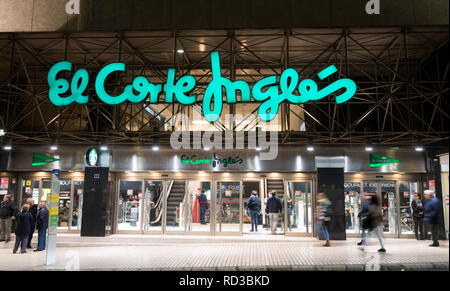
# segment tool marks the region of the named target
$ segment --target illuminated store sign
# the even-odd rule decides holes
[[[370,154],[370,167],[372,168],[374,167],[378,167],[394,163],[397,163],[401,161],[396,159],[395,159],[378,155],[374,154]]]
[[[356,85],[354,81],[346,78],[338,80],[319,90],[316,82],[311,79],[305,79],[299,82],[299,76],[296,70],[289,68],[283,71],[277,84],[277,76],[275,75],[264,78],[255,83],[251,90],[248,83],[242,80],[232,81],[221,75],[219,52],[211,52],[212,80],[207,87],[203,97],[203,114],[206,120],[210,122],[216,121],[222,113],[223,101],[223,87],[226,92],[226,104],[233,104],[237,103],[236,90],[241,92],[240,102],[251,102],[251,96],[255,101],[262,102],[257,113],[262,121],[270,121],[277,115],[280,103],[287,101],[293,104],[299,104],[311,101],[319,100],[342,89],[346,91],[335,97],[337,104],[344,103],[354,96],[356,92]],[[121,94],[117,96],[110,96],[105,88],[105,82],[110,75],[116,72],[125,72],[127,66],[123,63],[112,63],[102,68],[95,79],[95,90],[98,97],[104,102],[111,105],[116,105],[128,101],[134,103],[142,102],[148,98],[150,103],[157,104],[160,93],[165,92],[165,103],[173,103],[175,98],[180,104],[188,105],[197,102],[197,95],[189,95],[196,85],[196,78],[188,75],[175,80],[175,69],[168,69],[167,80],[165,84],[152,84],[143,76],[136,77],[131,84],[126,86]],[[51,68],[48,74],[49,94],[50,101],[57,106],[67,106],[74,102],[84,104],[88,102],[89,96],[83,94],[89,84],[89,73],[84,69],[80,69],[75,72],[71,81],[62,78],[58,80],[57,75],[62,72],[72,70],[72,62],[63,61],[56,64]],[[317,74],[319,79],[323,80],[336,73],[338,69],[332,64]],[[70,95],[64,97],[60,95],[68,93],[70,88]],[[294,94],[298,89],[299,95]]]
[[[234,157],[227,157],[222,159],[218,157],[217,156],[215,152],[213,158],[200,158],[195,155],[190,156],[184,155],[181,156],[181,164],[184,165],[192,164],[193,165],[201,164],[210,165],[214,168],[219,165],[224,165],[222,166],[227,169],[228,165],[238,164],[242,164],[243,163],[243,159],[241,157],[237,156],[233,158]]]
[[[61,160],[60,159],[48,156],[35,153],[33,153],[32,162],[32,167],[44,165],[57,161]]]
[[[96,149],[94,148],[92,148],[88,150],[86,154],[86,163],[90,166],[97,166],[98,158],[98,154]]]

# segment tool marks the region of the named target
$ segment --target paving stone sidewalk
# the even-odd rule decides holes
[[[8,244],[0,243],[0,270],[148,270],[152,271],[167,270],[236,271],[257,271],[261,270],[284,271],[370,271],[449,270],[449,252],[448,241],[442,241],[439,248],[428,247],[431,241],[419,241],[411,239],[385,239],[387,253],[377,253],[378,246],[375,240],[362,252],[356,245],[357,239],[349,239],[345,241],[332,241],[332,247],[322,247],[323,242],[310,238],[292,238],[267,236],[247,237],[158,236],[118,235],[102,238],[88,238],[77,235],[58,235],[57,243],[56,265],[45,266],[45,252],[34,252],[30,250],[25,254],[12,254],[13,241]]]

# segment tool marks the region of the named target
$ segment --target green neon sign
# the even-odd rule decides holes
[[[277,114],[281,103],[286,101],[295,104],[318,100],[344,89],[346,90],[335,97],[337,104],[344,103],[353,97],[357,89],[355,82],[349,78],[340,79],[319,90],[317,83],[311,79],[305,79],[299,82],[299,76],[296,70],[289,68],[283,71],[278,81],[276,75],[266,77],[256,82],[252,88],[243,80],[232,81],[221,75],[221,70],[219,52],[213,51],[211,55],[212,80],[207,87],[203,99],[203,115],[208,122],[215,122],[221,116],[223,105],[223,87],[226,91],[226,104],[234,104],[238,102],[236,93],[239,89],[241,93],[240,102],[252,102],[252,99],[262,103],[258,109],[258,113],[261,120],[266,121],[272,120]],[[164,103],[173,103],[175,98],[180,104],[189,105],[197,102],[197,96],[189,93],[196,87],[195,77],[188,75],[175,80],[175,69],[168,69],[167,80],[165,84],[152,84],[143,76],[136,77],[131,84],[126,86],[121,94],[117,96],[110,96],[105,88],[105,83],[108,77],[119,72],[126,72],[126,65],[122,63],[112,63],[102,68],[95,79],[95,90],[99,99],[108,104],[115,105],[128,101],[134,103],[142,102],[148,98],[150,103],[158,103],[160,93],[165,92]],[[75,72],[70,84],[68,80],[56,78],[60,72],[72,70],[72,63],[64,61],[56,64],[48,72],[49,98],[52,103],[57,106],[66,106],[75,102],[83,105],[88,102],[89,96],[82,93],[86,91],[89,81],[89,73],[84,69],[80,69]],[[337,68],[333,64],[316,74],[320,80],[324,80],[337,72]],[[68,94],[70,88],[70,95],[65,97],[60,95]]]
[[[238,164],[242,164],[243,160],[240,156],[232,157],[229,156],[225,158],[219,158],[214,152],[213,158],[202,158],[204,159],[198,158],[196,154],[191,156],[183,155],[181,157],[181,164],[183,165],[187,165],[191,164],[194,165],[201,164],[210,165],[214,168],[217,166],[222,164],[224,168],[228,168],[228,165]]]
[[[56,158],[55,158],[39,154],[35,153],[33,153],[32,162],[32,167],[44,165],[57,161],[61,160]]]
[[[372,168],[374,167],[378,167],[394,163],[397,163],[401,161],[396,159],[395,159],[378,155],[374,154],[370,154],[370,167]]]

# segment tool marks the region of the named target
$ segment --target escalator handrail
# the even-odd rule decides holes
[[[160,221],[161,217],[162,217],[163,211],[159,211],[159,214],[157,218],[153,221],[150,223],[152,224],[157,222]],[[169,197],[174,181],[172,180],[170,183],[170,184],[167,191],[167,197]],[[158,202],[159,204],[159,202],[164,195],[161,195],[159,200]],[[162,204],[160,202],[159,208],[161,208]],[[156,206],[155,207],[156,209]]]

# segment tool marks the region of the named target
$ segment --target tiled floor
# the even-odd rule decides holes
[[[448,241],[442,241],[439,248],[428,247],[429,241],[417,241],[413,239],[385,239],[387,254],[377,253],[378,245],[374,240],[363,252],[356,247],[357,238],[344,241],[333,241],[330,248],[322,247],[323,242],[318,241],[314,238],[255,235],[254,236],[232,237],[189,236],[173,235],[164,236],[160,235],[116,235],[104,238],[90,238],[72,234],[59,234],[58,239],[56,264],[52,266],[45,266],[45,252],[34,253],[30,250],[25,254],[12,254],[13,241],[8,244],[0,243],[0,270],[43,270],[47,269],[70,270],[209,270],[281,269],[324,268],[340,267],[341,269],[354,267],[377,270],[386,265],[414,265],[447,264],[448,269],[449,255]]]

